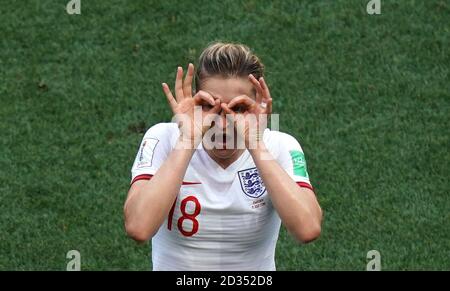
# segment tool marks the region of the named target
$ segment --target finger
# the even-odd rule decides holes
[[[176,107],[177,103],[174,97],[173,96],[171,91],[169,87],[166,83],[162,83],[163,90],[166,96],[170,106],[171,106],[172,110]]]
[[[184,98],[183,88],[182,86],[183,82],[182,77],[183,79],[183,71],[182,67],[178,67],[176,77],[175,86],[175,90],[176,100],[179,102],[183,100]]]
[[[221,109],[221,103],[219,99],[217,99],[216,98],[215,103],[211,109],[208,113],[212,113],[214,114],[218,113]]]
[[[203,100],[205,101],[212,106],[216,105],[215,104],[215,101],[211,94],[208,93],[208,92],[200,90],[194,97],[195,102],[198,104]]]
[[[256,90],[256,101],[259,105],[261,103],[263,94],[264,94],[262,87],[259,81],[251,74],[249,75],[249,79],[255,88]]]
[[[228,104],[222,103],[221,105],[222,111],[223,109],[225,113],[228,114],[229,114],[234,116],[235,114],[235,112],[229,108],[230,107],[226,105]]]
[[[262,101],[265,101],[267,104],[267,100],[272,98],[271,97],[270,91],[263,77],[262,76],[259,80],[259,82],[263,91],[263,99],[266,99]]]
[[[191,62],[188,66],[187,73],[183,84],[183,88],[184,96],[187,97],[192,97],[192,82],[194,74],[194,66]]]
[[[272,98],[268,99],[268,100],[266,104],[266,108],[265,113],[267,114],[271,114],[272,112],[272,103],[273,99]]]
[[[231,109],[230,109],[228,105],[224,103],[222,103],[221,106],[221,108],[225,114],[226,118],[230,123],[229,123],[230,125],[233,124],[233,126],[236,119],[236,115],[237,116],[235,112]]]
[[[239,105],[244,104],[242,105],[250,106],[254,104],[256,102],[249,97],[245,95],[241,95],[241,96],[236,97],[231,100],[228,104],[228,107],[231,108],[236,107],[234,106]]]

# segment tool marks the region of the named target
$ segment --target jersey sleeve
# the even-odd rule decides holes
[[[166,159],[172,150],[173,139],[176,130],[178,130],[176,124],[165,123],[161,123],[153,126],[147,131],[143,138],[141,143],[131,170],[132,177],[131,184],[138,180],[145,179],[150,179],[156,172]]]
[[[309,178],[305,156],[302,148],[299,143],[295,138],[290,135],[283,133],[278,133],[277,141],[278,147],[277,153],[275,157],[278,162],[281,166],[289,175],[299,186],[308,188],[313,190],[313,188]]]

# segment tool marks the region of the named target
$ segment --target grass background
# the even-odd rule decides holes
[[[123,227],[122,208],[129,183],[131,165],[144,131],[154,123],[170,120],[171,113],[159,86],[162,81],[173,82],[176,66],[194,62],[205,45],[214,40],[243,42],[253,48],[267,66],[267,79],[272,90],[275,111],[280,114],[280,130],[289,132],[300,140],[307,157],[310,175],[325,213],[322,237],[312,244],[300,246],[282,229],[276,253],[278,270],[365,270],[367,252],[372,249],[380,250],[383,270],[450,270],[449,125],[449,42],[450,4],[446,1],[382,1],[381,15],[371,16],[366,13],[366,1],[227,0],[217,1],[81,1],[81,15],[68,15],[64,9],[68,1],[38,1],[0,0],[0,270],[65,270],[67,250],[80,250],[83,270],[149,270],[149,245],[138,246],[126,237]]]

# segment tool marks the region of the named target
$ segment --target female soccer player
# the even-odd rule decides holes
[[[264,66],[248,47],[238,44],[213,43],[202,52],[196,73],[193,65],[189,64],[185,79],[182,67],[177,70],[174,97],[168,85],[163,82],[162,87],[178,123],[159,123],[150,128],[145,134],[132,169],[132,183],[124,206],[125,226],[128,235],[136,241],[145,241],[152,238],[152,262],[154,270],[275,270],[274,254],[281,221],[298,241],[306,243],[318,238],[321,231],[322,212],[309,180],[303,151],[297,140],[288,134],[269,130],[261,117],[271,113],[272,101],[268,87],[263,77]],[[257,125],[246,121],[237,127],[238,116],[260,116],[252,121]],[[214,127],[211,144],[206,141],[205,136]],[[194,95],[191,86],[195,78],[196,91]],[[200,116],[195,112],[201,106]],[[244,147],[237,146],[240,139]]]

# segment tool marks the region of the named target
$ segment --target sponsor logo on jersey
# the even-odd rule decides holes
[[[292,159],[293,167],[293,171],[294,175],[303,177],[308,178],[309,178],[307,171],[306,161],[304,155],[301,151],[295,150],[291,150],[290,153]]]
[[[143,141],[139,152],[137,168],[147,167],[151,167],[152,166],[152,162],[154,151],[159,141],[158,139],[152,138],[148,138]]]
[[[262,180],[256,167],[255,168],[245,169],[247,170],[238,171],[239,180],[241,185],[241,188],[246,195],[252,198],[257,198],[264,194],[266,190],[265,186]]]
[[[144,154],[143,152],[147,142],[145,139],[141,147],[139,155],[139,162],[140,164],[143,160],[143,156],[144,158],[143,154]]]

